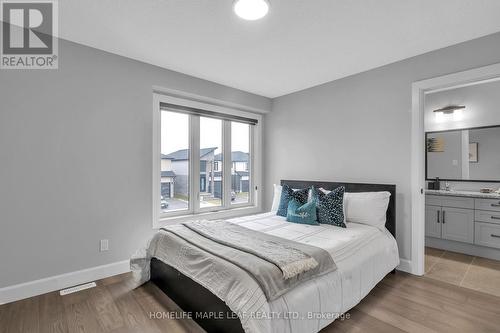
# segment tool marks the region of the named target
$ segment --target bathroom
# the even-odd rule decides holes
[[[442,282],[449,283],[498,296],[500,296],[500,94],[500,80],[493,79],[480,82],[474,82],[449,89],[433,91],[425,95],[425,168],[426,186],[425,225],[425,276]]]

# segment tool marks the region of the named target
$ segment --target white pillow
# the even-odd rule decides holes
[[[277,211],[279,207],[282,189],[282,187],[281,185],[273,184],[274,188],[274,192],[271,210],[271,212],[277,212]]]
[[[344,215],[344,222],[353,222],[375,226],[381,230],[385,230],[386,214],[390,197],[390,192],[361,192],[357,193],[353,192],[345,192],[344,195],[343,205]],[[321,191],[326,194],[330,193],[331,191],[320,188]]]
[[[375,226],[381,230],[385,230],[386,217],[390,196],[390,192],[362,192],[358,193],[346,192],[344,196],[344,208],[347,221],[365,224]]]

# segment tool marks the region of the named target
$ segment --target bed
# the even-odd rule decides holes
[[[360,302],[386,274],[393,272],[399,264],[399,258],[395,235],[395,216],[396,200],[395,185],[282,180],[281,185],[286,184],[293,188],[305,188],[313,185],[318,188],[331,189],[344,186],[347,192],[366,192],[389,191],[391,195],[386,215],[386,231],[365,224],[349,223],[346,229],[328,225],[312,226],[291,223],[271,212],[232,219],[228,221],[250,229],[322,248],[330,253],[337,266],[337,270],[302,283],[277,299],[270,302],[264,298],[257,284],[243,271],[219,258],[210,258],[210,270],[205,269],[207,263],[201,262],[191,264],[173,256],[160,259],[153,257],[150,261],[150,280],[154,283],[208,332],[318,332]],[[178,253],[185,251],[198,251],[187,244],[176,244],[177,248],[167,248],[165,252]]]

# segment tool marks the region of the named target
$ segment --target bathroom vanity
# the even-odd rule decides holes
[[[495,193],[484,193],[467,191],[426,190],[425,230],[426,238],[426,246],[437,248],[500,260],[500,195]]]

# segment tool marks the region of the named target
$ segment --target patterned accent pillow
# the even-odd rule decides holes
[[[293,198],[293,199],[289,201],[287,212],[286,221],[301,224],[316,225],[320,225],[317,221],[316,210],[316,201],[310,201],[303,205],[301,205],[297,199]]]
[[[285,184],[282,188],[281,196],[279,206],[276,215],[285,217],[287,216],[288,204],[291,199],[295,199],[302,205],[308,202],[308,195],[309,189],[305,189],[295,190],[295,191]]]
[[[327,194],[326,194],[321,191],[314,189],[312,197],[317,196],[317,214],[319,223],[326,224],[334,225],[339,227],[346,228],[344,220],[343,200],[345,189],[342,185],[334,190]]]
[[[304,204],[308,202],[309,189],[307,188],[304,189],[294,190],[292,194],[292,198],[296,199],[297,201],[303,205]]]

